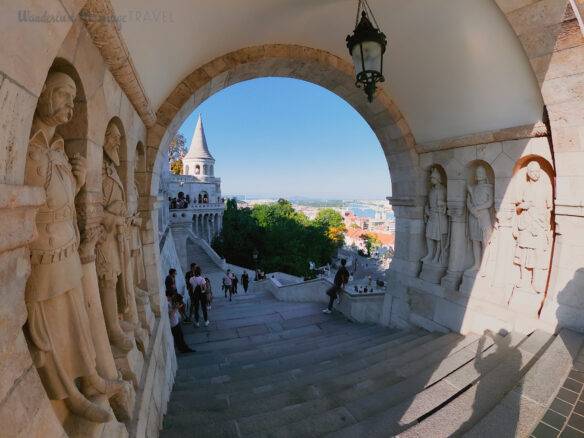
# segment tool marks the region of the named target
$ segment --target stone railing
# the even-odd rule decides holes
[[[205,240],[195,235],[192,230],[188,230],[188,236],[195,242],[199,245],[199,246],[212,260],[220,269],[225,270],[226,268],[226,260],[221,258]]]
[[[187,208],[178,208],[174,209],[170,208],[169,211],[173,213],[176,212],[183,212],[192,211],[190,212],[205,211],[211,209],[224,209],[225,204],[222,202],[218,202],[216,203],[190,203]]]
[[[315,279],[293,284],[284,285],[276,278],[271,278],[269,273],[267,280],[257,281],[254,284],[254,289],[269,291],[280,301],[306,302],[319,302],[328,305],[329,299],[325,291],[333,285],[329,280],[322,278]],[[334,308],[342,313],[349,318],[361,323],[380,323],[381,314],[385,293],[385,291],[364,293],[357,293],[343,290],[340,295],[340,304],[335,301]]]

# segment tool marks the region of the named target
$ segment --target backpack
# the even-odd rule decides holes
[[[342,273],[341,275],[342,283],[344,284],[348,283],[349,279],[349,277],[348,273]]]
[[[195,295],[200,294],[202,293],[202,289],[200,284],[197,284],[194,290],[194,293]]]

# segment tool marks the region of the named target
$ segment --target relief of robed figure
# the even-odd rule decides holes
[[[494,222],[494,216],[493,207],[494,203],[493,186],[488,180],[486,171],[484,167],[480,165],[475,169],[476,183],[473,185],[467,184],[467,194],[466,205],[468,212],[468,232],[470,240],[472,244],[473,258],[473,264],[465,272],[476,272],[481,266],[481,260],[485,264],[488,258],[488,250]]]
[[[424,216],[426,223],[426,229],[425,234],[428,251],[427,255],[422,260],[422,262],[430,262],[437,265],[446,263],[448,246],[449,246],[448,225],[448,219],[446,213],[447,208],[446,197],[446,189],[442,182],[442,177],[435,167],[430,174],[431,189],[428,196],[428,200],[424,210]]]
[[[124,188],[116,169],[120,164],[119,151],[122,136],[119,129],[114,123],[110,123],[106,131],[104,149],[104,158],[102,168],[102,182],[104,215],[102,220],[103,236],[96,246],[96,263],[100,294],[108,336],[111,344],[121,353],[130,351],[135,345],[133,338],[123,330],[120,315],[127,312],[134,295],[132,289],[129,285],[128,270],[130,257],[129,252],[127,223],[129,215],[127,209]]]
[[[45,202],[38,211],[36,221],[38,235],[29,245],[30,251],[31,273],[26,286],[25,295],[28,317],[24,330],[33,360],[48,396],[53,400],[63,400],[71,412],[94,422],[107,422],[112,420],[111,414],[100,405],[91,401],[94,396],[105,394],[109,397],[123,389],[123,382],[104,379],[96,373],[95,351],[90,331],[90,324],[86,311],[82,286],[82,270],[78,248],[80,242],[74,201],[76,195],[85,183],[86,171],[86,161],[80,154],[69,160],[65,152],[63,139],[56,132],[56,127],[72,120],[76,87],[72,78],[63,73],[53,72],[48,75],[42,90],[34,117],[26,162],[25,185],[43,187],[46,195]],[[79,389],[75,381],[80,378]]]

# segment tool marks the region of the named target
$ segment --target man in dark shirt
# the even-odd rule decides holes
[[[333,285],[325,292],[330,298],[328,307],[321,312],[328,314],[332,313],[333,303],[342,287],[348,282],[349,277],[349,273],[345,266],[346,264],[346,259],[341,259],[341,266],[338,270],[334,278]]]

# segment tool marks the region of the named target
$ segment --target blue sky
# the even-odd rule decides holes
[[[379,142],[370,127],[360,115],[342,99],[322,87],[302,81],[288,78],[263,78],[243,82],[229,87],[210,97],[192,113],[179,130],[186,138],[189,147],[199,113],[202,113],[203,124],[209,148],[216,161],[215,176],[222,178],[222,194],[227,195],[245,195],[251,197],[283,197],[289,199],[296,197],[324,199],[383,199],[391,193],[388,167]]]

